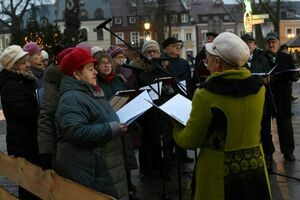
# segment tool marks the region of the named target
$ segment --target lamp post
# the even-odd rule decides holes
[[[152,25],[148,22],[145,22],[144,25],[144,27],[146,31],[146,36],[145,40],[147,41],[151,39],[150,33],[149,29],[150,31],[150,26]]]

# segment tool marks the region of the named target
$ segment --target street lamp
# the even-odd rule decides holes
[[[144,25],[144,27],[146,31],[146,39],[145,37],[146,41],[149,41],[151,39],[149,30],[151,25],[150,24],[149,22],[145,22]]]
[[[149,30],[151,25],[150,24],[149,22],[145,22],[144,25],[145,30]]]

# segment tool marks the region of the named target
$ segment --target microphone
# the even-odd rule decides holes
[[[125,68],[127,68],[137,72],[145,72],[145,69],[142,68],[137,66],[126,64],[122,64],[121,66]]]
[[[101,23],[95,28],[94,29],[95,32],[99,30],[100,29],[104,28],[106,25],[112,21],[112,18],[110,18]]]

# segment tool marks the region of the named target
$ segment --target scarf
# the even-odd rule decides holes
[[[111,84],[114,79],[116,75],[114,72],[111,72],[110,74],[104,77],[103,76],[104,81],[110,84]]]

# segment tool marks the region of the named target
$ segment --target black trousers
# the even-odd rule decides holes
[[[275,148],[272,141],[271,126],[271,115],[265,114],[264,114],[262,118],[261,125],[261,140],[263,148],[265,155],[271,158],[273,153],[275,152]]]
[[[294,152],[295,145],[294,142],[294,136],[291,118],[289,116],[288,118],[284,117],[277,117],[276,120],[280,146],[281,153],[285,154],[289,154]]]

